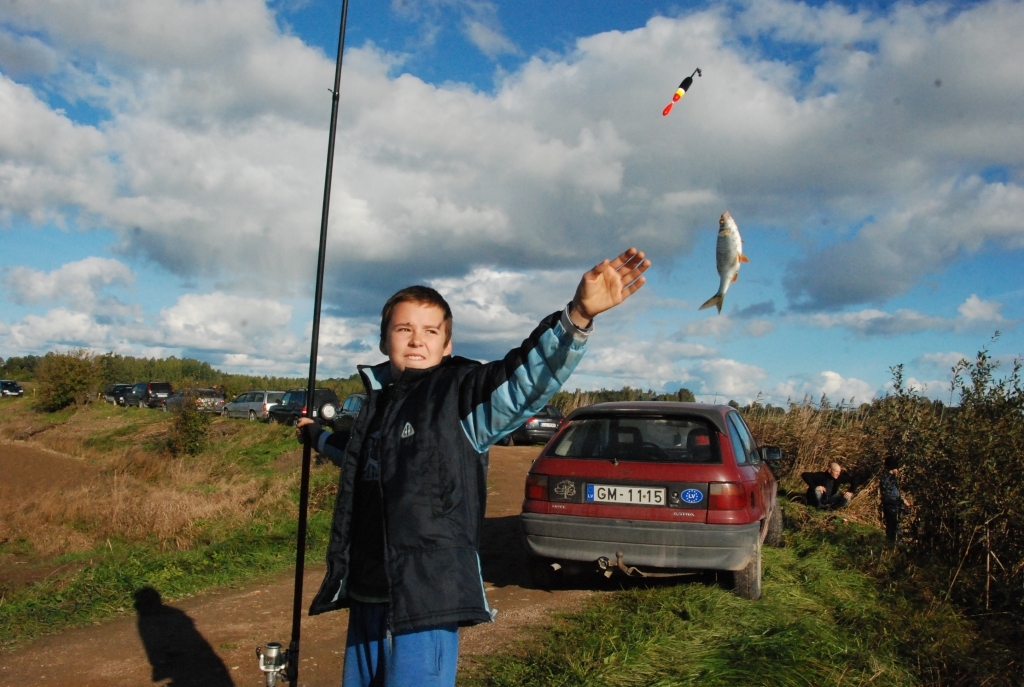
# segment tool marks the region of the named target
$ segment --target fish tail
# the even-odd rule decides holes
[[[706,301],[698,310],[702,310],[710,307],[713,305],[717,306],[718,313],[722,312],[721,311],[724,300],[724,295],[716,293],[716,294]]]

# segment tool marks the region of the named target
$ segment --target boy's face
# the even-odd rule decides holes
[[[407,369],[425,369],[438,365],[444,357],[451,354],[452,346],[450,340],[446,342],[447,334],[444,319],[444,312],[437,306],[408,301],[397,304],[392,312],[385,343],[386,351],[394,371],[400,373]]]

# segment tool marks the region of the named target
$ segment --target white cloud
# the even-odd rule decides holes
[[[1011,327],[1017,323],[1005,319],[999,312],[1003,305],[995,301],[985,301],[972,294],[956,309],[960,317],[948,318],[924,314],[910,309],[901,309],[891,313],[876,309],[866,309],[858,311],[833,314],[821,313],[794,318],[812,326],[822,328],[842,327],[861,336],[897,336],[932,330],[953,330],[976,329],[1000,325]]]
[[[759,367],[730,359],[720,358],[699,363],[691,372],[700,381],[699,393],[707,400],[712,400],[708,397],[716,397],[718,401],[735,400],[742,405],[753,400],[761,390],[768,376],[766,371]]]
[[[187,294],[179,298],[175,305],[161,310],[158,335],[161,345],[192,349],[253,354],[280,340],[291,319],[291,307],[270,299],[249,298],[216,292],[208,294]],[[281,346],[273,344],[273,349],[276,353]]]
[[[19,266],[8,269],[3,279],[14,303],[33,304],[57,302],[64,302],[87,314],[117,314],[124,315],[132,313],[133,309],[123,305],[112,297],[100,298],[103,288],[114,285],[131,286],[135,280],[135,275],[128,266],[118,260],[95,257],[90,257],[77,261],[68,263],[53,271],[46,273]]]
[[[836,372],[827,370],[817,374],[802,378],[792,378],[776,385],[769,395],[774,403],[782,405],[789,401],[798,402],[806,397],[817,403],[824,394],[832,404],[859,404],[871,401],[880,392],[872,384],[853,377],[844,377]]]
[[[111,333],[111,326],[100,324],[90,315],[60,307],[48,311],[42,316],[31,314],[26,316],[19,322],[8,325],[6,337],[10,350],[40,352],[57,347],[82,347],[96,349],[105,349]]]
[[[931,5],[895,9],[884,15],[776,2],[735,10],[717,6],[677,18],[655,17],[643,28],[582,38],[565,55],[531,59],[489,95],[454,84],[432,86],[409,74],[392,75],[402,59],[365,46],[347,55],[336,173],[329,295],[375,276],[381,293],[396,286],[399,273],[423,279],[461,276],[474,266],[546,270],[573,260],[586,264],[613,246],[636,242],[665,257],[689,250],[699,229],[727,203],[736,215],[764,224],[803,224],[807,215],[826,210],[842,222],[869,219],[855,239],[813,254],[790,270],[789,295],[809,308],[880,299],[992,240],[1010,247],[1024,245],[1019,223],[1024,194],[1018,186],[951,171],[945,160],[956,154],[974,169],[1021,163],[1024,141],[1012,97],[1021,78],[1014,70],[977,66],[1014,63],[1018,40],[993,41],[1024,26],[1024,6],[994,2],[944,16]],[[315,248],[329,58],[278,30],[273,14],[258,0],[89,3],[42,0],[10,6],[9,25],[33,34],[58,56],[62,69],[49,83],[112,113],[102,128],[75,126],[8,79],[2,81],[10,123],[34,128],[6,141],[38,141],[38,152],[6,161],[3,212],[110,226],[122,234],[122,251],[140,253],[181,274],[206,273],[237,280],[249,270],[275,271],[290,289],[300,290]],[[812,52],[815,76],[802,82],[793,68],[732,41],[737,34],[800,42]],[[503,49],[491,2],[402,3],[409,16],[425,16],[444,6],[489,29],[492,49]],[[660,118],[664,85],[678,79],[674,64],[700,61],[706,74],[673,118]],[[686,146],[665,145],[666,133],[686,129]],[[943,72],[943,89],[932,86],[936,69]],[[851,46],[877,45],[873,54]],[[972,59],[949,59],[969,49]]]
[[[968,299],[957,308],[966,325],[990,325],[1002,323],[1006,321],[1000,313],[1002,304],[994,301],[986,301],[979,298],[976,294],[972,294]]]

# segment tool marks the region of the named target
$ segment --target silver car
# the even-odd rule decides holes
[[[250,421],[267,420],[270,407],[280,402],[286,392],[269,390],[256,390],[243,393],[230,402],[224,404],[221,414],[226,417],[248,418]]]

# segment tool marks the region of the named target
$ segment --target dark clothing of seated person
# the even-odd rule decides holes
[[[806,497],[807,504],[820,509],[838,509],[847,506],[854,495],[848,491],[840,493],[838,489],[842,470],[838,463],[833,462],[829,465],[828,470],[816,472],[805,472],[800,476],[808,486]]]

